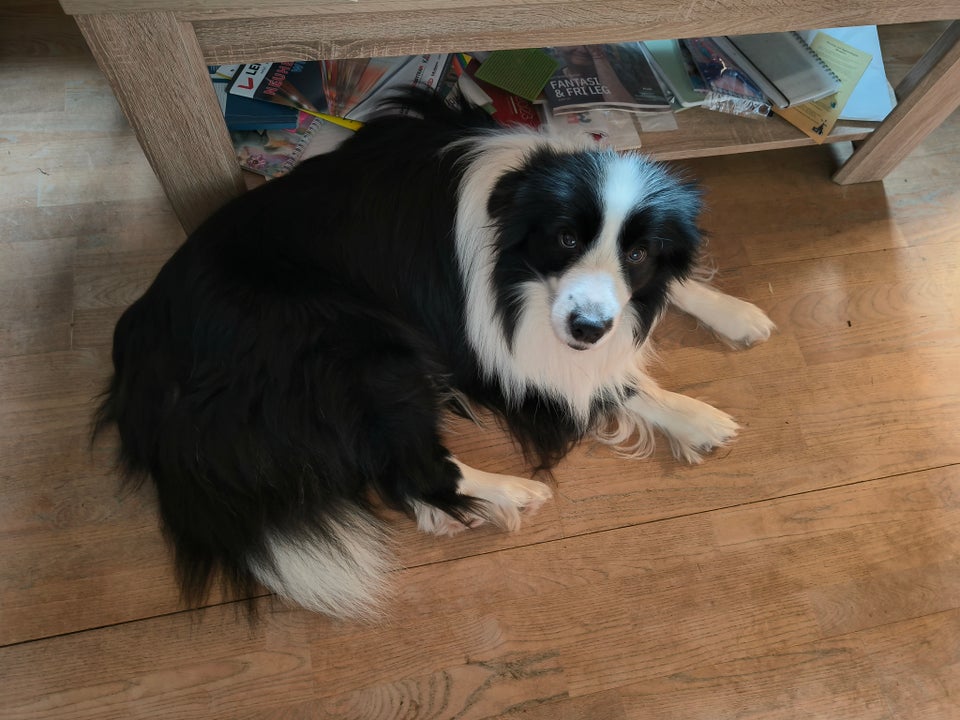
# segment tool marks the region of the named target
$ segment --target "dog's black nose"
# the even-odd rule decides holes
[[[587,344],[594,344],[611,328],[613,323],[612,319],[606,318],[600,318],[593,316],[574,313],[570,315],[569,324],[570,333],[574,340]]]

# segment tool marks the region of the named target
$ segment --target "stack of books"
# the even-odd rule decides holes
[[[800,33],[790,32],[683,39],[645,43],[659,74],[672,93],[679,108],[698,107],[749,117],[781,116],[817,141],[822,141],[839,119],[880,121],[889,113],[896,101],[885,75],[875,25]]]
[[[450,55],[431,54],[406,57],[250,64],[211,67],[210,72],[241,167],[272,178],[287,173],[299,161],[333,148],[366,120],[384,98],[406,87],[436,88],[442,83],[450,65]]]

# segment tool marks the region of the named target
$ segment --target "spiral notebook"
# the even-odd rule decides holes
[[[714,37],[715,42],[749,75],[776,106],[783,108],[820,99],[837,92],[841,81],[796,32],[744,35]]]

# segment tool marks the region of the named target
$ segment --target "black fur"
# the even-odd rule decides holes
[[[509,404],[495,381],[485,379],[464,332],[464,293],[455,254],[454,223],[465,148],[450,143],[490,131],[489,118],[481,111],[452,110],[420,97],[404,99],[420,116],[389,116],[370,123],[334,152],[305,161],[296,170],[224,206],[191,235],[117,324],[113,351],[114,374],[98,416],[97,430],[112,422],[119,428],[122,466],[130,478],[151,478],[157,490],[163,524],[176,551],[176,564],[186,600],[192,604],[204,597],[217,570],[236,591],[249,594],[256,585],[249,562],[269,563],[264,540],[268,533],[324,535],[326,520],[348,504],[366,507],[372,493],[388,505],[408,512],[410,500],[422,500],[458,517],[473,508],[472,500],[456,492],[459,471],[440,442],[439,419],[454,389],[498,415],[538,467],[551,468],[585,431],[557,400],[532,392],[519,403]],[[510,288],[532,276],[560,272],[571,260],[554,242],[557,231],[569,226],[587,241],[600,223],[596,157],[543,151],[502,179],[489,199],[489,210],[497,225],[500,252],[495,274],[500,318],[508,338],[514,336],[519,309]],[[698,203],[695,193],[673,184],[628,222],[621,240],[624,248],[640,243],[653,260],[629,278],[646,327],[664,305],[667,281],[689,271],[699,237],[694,224]],[[607,409],[599,397],[593,410],[598,423]]]

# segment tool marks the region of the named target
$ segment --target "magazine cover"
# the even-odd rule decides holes
[[[772,105],[751,77],[736,65],[734,61],[709,37],[683,39],[682,44],[688,51],[708,90],[704,103],[705,108],[743,116],[756,116],[765,117],[772,114]]]
[[[329,60],[320,62],[323,85],[329,114],[344,117],[358,105],[367,96],[385,82],[406,62],[407,58],[369,58],[363,59]]]
[[[416,87],[437,90],[446,76],[451,57],[447,54],[426,54],[393,59],[396,63],[392,70],[385,73],[376,86],[351,110],[346,113],[345,117],[354,121],[364,122],[374,114],[383,101],[403,89]]]
[[[252,99],[282,104],[312,113],[328,113],[327,99],[324,89],[323,75],[319,61],[299,61],[298,62],[264,63],[243,65],[234,77],[229,88],[229,93]]]
[[[548,106],[554,114],[574,113],[598,108],[645,112],[671,110],[671,103],[638,42],[618,44],[546,48],[560,63],[560,67],[544,88],[544,96]]]
[[[238,159],[242,168],[267,177],[279,177],[289,172],[303,155],[313,135],[326,125],[325,121],[314,117],[307,113],[301,111],[297,127],[292,129],[232,132],[231,136]]]
[[[227,92],[231,78],[224,78],[221,73],[224,66],[220,66],[221,72],[215,68],[211,70],[211,79],[228,131],[292,129],[298,126],[298,109],[283,105],[255,100]]]

